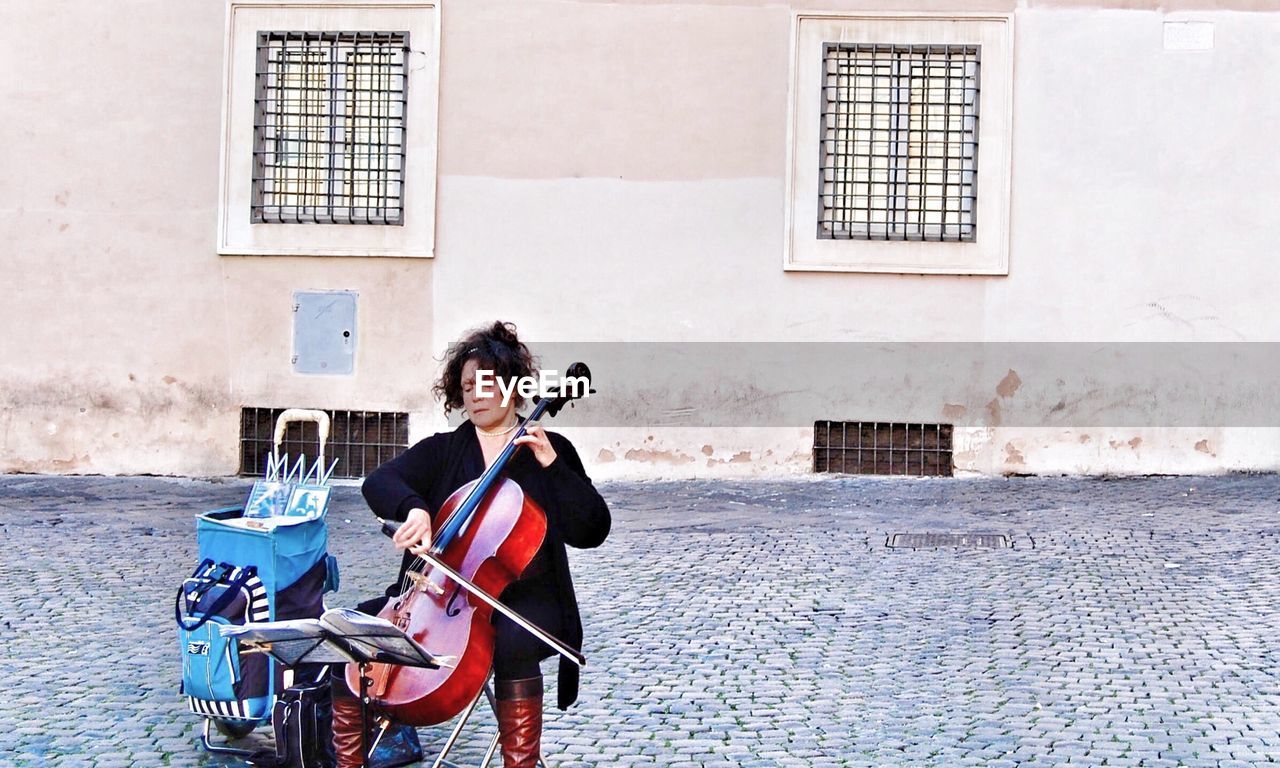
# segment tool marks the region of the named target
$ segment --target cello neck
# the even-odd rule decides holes
[[[463,502],[446,520],[432,542],[431,551],[438,557],[467,524],[475,510],[482,502],[510,459],[522,446],[514,444],[517,439],[526,434],[526,424],[539,420],[552,401],[547,398],[538,402],[526,421],[522,423],[509,440],[502,451],[476,482],[475,486]]]

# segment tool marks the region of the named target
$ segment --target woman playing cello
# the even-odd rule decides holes
[[[369,474],[361,490],[376,516],[403,522],[392,539],[405,553],[398,578],[383,597],[360,604],[360,610],[373,614],[400,591],[406,573],[419,555],[427,552],[442,504],[457,489],[480,476],[496,459],[523,421],[516,411],[524,402],[515,395],[505,406],[492,385],[481,397],[476,390],[476,370],[489,371],[495,380],[537,376],[532,357],[510,323],[499,323],[471,332],[449,348],[442,375],[433,389],[448,413],[461,408],[469,417],[457,429],[427,438]],[[602,544],[612,523],[606,503],[591,483],[571,442],[532,423],[515,443],[526,447],[511,457],[503,472],[547,513],[545,540],[519,579],[501,593],[501,602],[555,637],[575,648],[581,646],[582,626],[568,566],[566,545],[585,549]],[[501,749],[505,768],[532,768],[539,758],[543,707],[541,661],[554,654],[551,648],[502,614],[494,613],[493,669]],[[353,768],[361,764],[360,705],[343,678],[335,675],[333,711],[334,744],[339,768]],[[578,667],[562,661],[558,677],[558,707],[564,710],[577,699]]]

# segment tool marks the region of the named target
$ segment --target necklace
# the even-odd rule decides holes
[[[508,434],[515,430],[520,424],[519,418],[511,426],[504,430],[498,431],[491,431],[483,429],[477,425],[475,428],[478,433],[488,436],[499,436]]]

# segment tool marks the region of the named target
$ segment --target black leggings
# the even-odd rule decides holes
[[[495,680],[518,680],[541,676],[540,662],[556,653],[552,648],[505,616],[494,610],[494,624],[496,632],[493,668]],[[516,582],[502,593],[502,602],[540,628],[557,637],[562,633],[559,606],[551,596],[555,594],[553,582],[546,578],[536,577],[532,579]]]

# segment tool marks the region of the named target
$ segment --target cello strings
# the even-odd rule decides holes
[[[409,591],[413,583],[409,572],[424,574],[430,565],[421,555],[415,555],[414,559],[406,569],[399,585],[401,598]],[[504,445],[503,451],[517,439],[526,434],[526,429],[529,419],[518,414],[516,418],[520,419],[520,426]],[[466,500],[453,509],[441,524],[439,528],[444,529],[453,519],[460,509],[470,497],[469,494]],[[479,479],[483,479],[495,467],[491,467],[486,469]],[[438,535],[438,531],[433,533],[433,537]],[[514,458],[514,453],[508,459]],[[501,472],[501,467],[496,469]],[[535,408],[535,412],[539,409]]]

